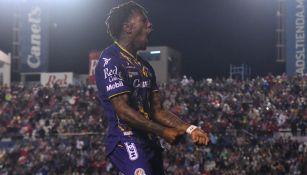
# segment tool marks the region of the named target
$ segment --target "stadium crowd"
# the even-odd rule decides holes
[[[160,91],[163,101],[163,106],[183,119],[201,127],[209,133],[210,139],[209,146],[195,147],[189,139],[184,139],[177,145],[171,145],[161,140],[164,149],[164,166],[167,174],[174,175],[256,175],[261,174],[292,175],[307,174],[307,145],[303,141],[294,139],[306,135],[307,119],[306,103],[307,91],[307,76],[301,76],[289,77],[285,75],[275,76],[269,75],[244,81],[231,79],[204,79],[196,82],[192,78],[174,79],[160,85]],[[105,148],[103,140],[106,125],[95,89],[89,86],[76,86],[60,87],[56,85],[52,87],[14,85],[10,87],[1,87],[0,94],[0,175],[13,174],[98,174],[103,175],[116,174],[113,167],[105,157]],[[281,130],[290,130],[292,137],[284,136],[279,134]]]

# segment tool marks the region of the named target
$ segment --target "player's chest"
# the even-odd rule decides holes
[[[144,89],[151,88],[152,84],[153,73],[150,71],[149,67],[144,64],[144,62],[128,55],[121,52],[120,54],[122,58],[123,62],[123,66],[126,74],[125,76],[129,83],[131,88],[138,89]]]
[[[142,64],[137,65],[128,63],[128,64],[125,65],[125,69],[126,77],[128,81],[130,86],[135,89],[146,89],[151,88],[152,84],[152,73],[150,72],[148,67]]]

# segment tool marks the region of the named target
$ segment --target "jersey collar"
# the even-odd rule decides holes
[[[125,52],[134,59],[137,60],[135,56],[134,56],[127,50],[117,42],[115,41],[114,43],[122,50]]]

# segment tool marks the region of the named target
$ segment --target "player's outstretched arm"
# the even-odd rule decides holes
[[[191,136],[193,143],[201,145],[205,144],[206,145],[208,144],[209,138],[208,140],[208,135],[204,131],[197,127],[189,124],[180,119],[179,117],[172,113],[164,109],[162,105],[161,106],[160,96],[159,92],[155,91],[152,94],[151,102],[152,106],[152,110],[154,114],[154,120],[161,124],[162,125],[168,127],[175,128],[183,132],[186,132]]]
[[[131,127],[139,129],[148,132],[158,135],[166,139],[168,142],[172,143],[183,133],[178,130],[174,128],[168,128],[159,124],[154,122],[147,119],[140,113],[135,110],[128,105],[128,95],[126,94],[122,94],[111,98],[111,102],[118,116],[121,119],[127,122]]]

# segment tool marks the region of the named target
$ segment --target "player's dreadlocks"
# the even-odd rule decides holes
[[[105,23],[106,23],[107,27],[107,30],[109,34],[112,38],[115,41],[119,39],[122,29],[123,24],[128,21],[131,16],[134,12],[139,12],[145,14],[147,14],[147,11],[140,5],[134,2],[130,1],[130,2],[125,3],[111,9],[108,17]]]

